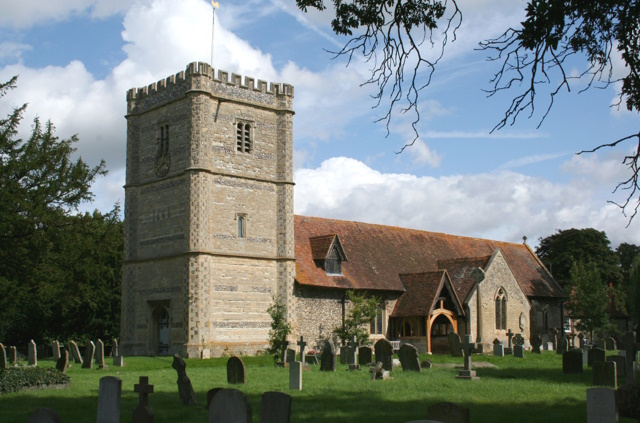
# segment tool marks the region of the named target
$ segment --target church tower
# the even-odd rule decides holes
[[[218,70],[216,78],[212,68],[204,63],[190,63],[184,71],[142,88],[128,90],[127,96],[127,149],[125,199],[125,255],[122,290],[121,349],[125,355],[179,354],[189,357],[219,356],[225,353],[250,354],[266,348],[271,319],[266,310],[276,297],[286,304],[289,320],[294,314],[293,283],[295,276],[293,213],[293,177],[292,148],[293,86],[272,84]]]

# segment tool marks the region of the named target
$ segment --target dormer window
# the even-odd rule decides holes
[[[329,236],[316,237],[310,239],[311,247],[314,260],[319,267],[322,267],[325,272],[328,276],[342,276],[342,262],[347,260],[339,238],[337,235],[327,235]]]

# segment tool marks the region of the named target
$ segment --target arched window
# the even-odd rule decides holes
[[[507,324],[507,299],[506,294],[503,288],[500,288],[496,296],[495,301],[496,328],[498,330],[506,330]]]
[[[236,126],[237,151],[245,153],[251,152],[252,148],[253,135],[252,126],[251,122],[239,121]]]
[[[238,214],[237,217],[237,237],[240,238],[246,238],[246,215],[244,214]]]

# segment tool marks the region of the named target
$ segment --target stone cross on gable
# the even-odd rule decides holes
[[[153,410],[148,405],[148,395],[154,392],[154,386],[148,384],[148,377],[144,376],[140,376],[139,383],[134,385],[134,392],[139,393],[139,403],[133,414],[133,423],[155,423],[155,418]]]
[[[625,367],[626,367],[626,386],[632,386],[636,384],[634,367],[634,363],[636,356],[636,351],[640,350],[640,343],[635,343],[636,339],[635,335],[633,331],[628,331],[624,339],[626,355]]]
[[[304,351],[307,344],[304,340],[303,337],[304,336],[301,336],[299,342],[298,340],[297,344],[300,348],[300,352],[301,360],[304,364],[305,358]]]
[[[508,338],[508,347],[511,348],[512,348],[512,337],[515,336],[515,333],[512,332],[510,328],[506,334],[506,335]]]

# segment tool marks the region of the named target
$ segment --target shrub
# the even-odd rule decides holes
[[[29,367],[19,368],[21,367],[13,367],[0,370],[0,394],[15,392],[28,388],[45,388],[51,385],[68,385],[70,382],[70,377],[55,369],[51,368]]]

